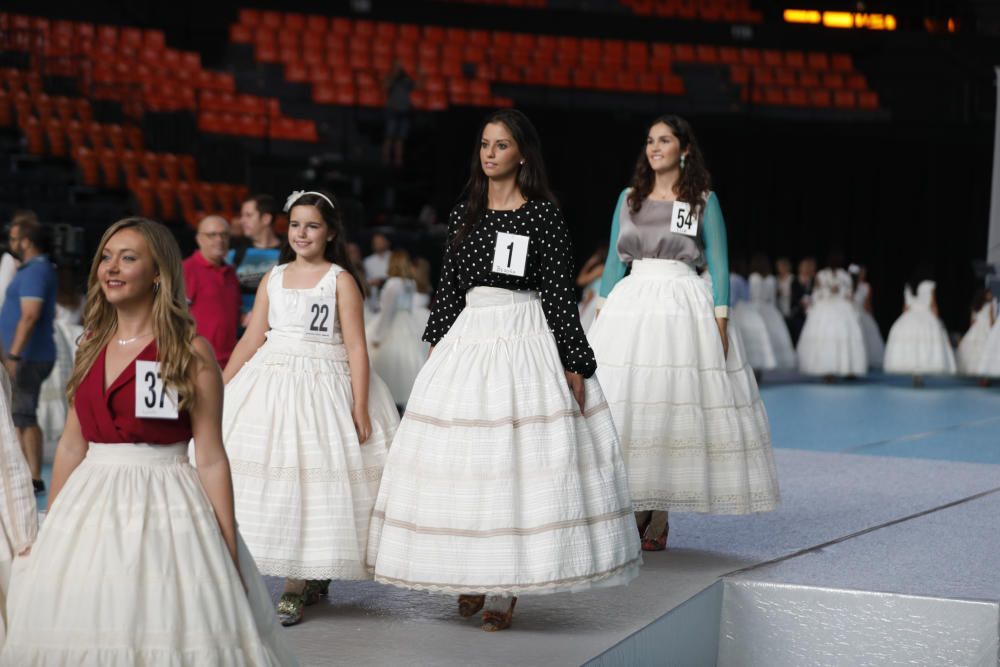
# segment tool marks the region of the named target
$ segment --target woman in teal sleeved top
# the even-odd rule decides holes
[[[603,275],[598,316],[588,335],[598,362],[597,375],[607,397],[627,461],[632,499],[646,551],[666,548],[668,510],[728,514],[740,514],[772,510],[779,497],[767,415],[751,370],[728,330],[729,282],[726,226],[721,209],[690,124],[676,116],[662,116],[649,126],[645,150],[640,154],[631,183],[619,196],[612,222],[608,256]],[[711,277],[711,290],[696,271],[704,266]]]

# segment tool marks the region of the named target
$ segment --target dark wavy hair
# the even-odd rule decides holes
[[[711,190],[711,176],[707,169],[698,143],[691,125],[684,119],[678,116],[669,114],[658,117],[647,126],[647,139],[650,130],[656,125],[662,123],[667,125],[678,140],[682,153],[686,151],[685,163],[676,186],[677,199],[691,205],[693,211],[697,212],[703,204],[701,196]],[[643,203],[652,191],[656,175],[649,163],[644,146],[638,157],[630,185],[632,190],[627,199],[632,214],[638,213]]]
[[[317,190],[329,198],[329,202],[318,194],[305,193],[293,202],[292,209],[296,206],[307,205],[316,207],[327,226],[333,233],[333,239],[326,244],[324,251],[324,259],[341,267],[350,273],[355,280],[362,294],[365,295],[367,290],[366,283],[359,268],[351,260],[347,252],[347,241],[339,209],[339,205],[332,194]],[[285,264],[295,259],[296,254],[286,236],[282,244],[279,257],[279,264]]]
[[[453,248],[458,247],[476,227],[488,205],[488,192],[489,180],[482,168],[480,160],[480,149],[483,132],[488,124],[501,123],[508,129],[525,163],[519,166],[516,177],[516,184],[523,197],[528,200],[542,200],[557,203],[550,189],[541,148],[541,144],[537,131],[526,115],[515,109],[496,110],[485,118],[477,133],[470,163],[470,175],[462,194],[465,201],[465,209],[456,234],[451,243]]]

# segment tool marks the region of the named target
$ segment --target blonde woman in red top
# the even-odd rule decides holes
[[[229,464],[221,440],[222,380],[209,342],[197,336],[185,300],[179,249],[167,228],[143,218],[127,218],[112,225],[104,234],[90,272],[84,335],[68,387],[70,409],[53,467],[50,511],[29,556],[15,562],[8,607],[10,625],[0,664],[175,665],[193,663],[217,665],[296,665],[297,661],[284,646],[270,610],[270,597],[236,529]],[[187,441],[194,437],[197,471],[187,461]]]

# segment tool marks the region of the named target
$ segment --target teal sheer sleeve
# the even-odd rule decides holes
[[[617,250],[619,231],[619,218],[622,206],[627,205],[626,200],[629,189],[625,188],[620,195],[614,212],[608,248],[608,252],[603,273],[601,279],[600,297],[605,298],[609,295],[614,286],[623,278],[626,272],[626,267],[619,257]]]
[[[705,255],[709,273],[712,279],[712,285],[716,317],[728,317],[729,295],[730,286],[727,235],[724,219],[718,199],[714,192],[710,192],[706,203],[702,223],[702,234]]]

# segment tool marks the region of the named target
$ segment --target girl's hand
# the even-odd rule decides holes
[[[356,406],[352,409],[352,417],[359,441],[362,444],[368,440],[372,432],[371,422],[368,414],[367,407],[363,408]]]
[[[565,371],[566,380],[569,387],[582,412],[584,410],[585,398],[585,386],[583,376],[578,373],[569,371]]]

